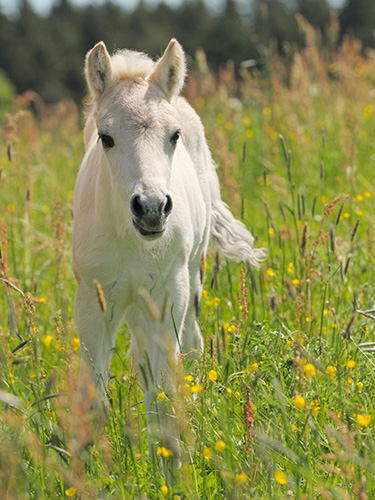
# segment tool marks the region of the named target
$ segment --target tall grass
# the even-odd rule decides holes
[[[70,265],[71,215],[74,180],[83,152],[78,113],[70,102],[39,111],[36,117],[18,102],[4,120],[0,158],[1,177],[0,346],[0,497],[5,499],[132,498],[240,499],[273,498],[328,499],[375,498],[374,399],[375,380],[371,355],[356,347],[362,342],[373,340],[373,320],[356,312],[374,307],[374,192],[372,183],[375,155],[373,53],[364,58],[356,40],[347,40],[338,52],[322,56],[310,30],[305,52],[294,54],[287,74],[280,60],[272,57],[267,78],[263,74],[243,72],[241,84],[236,83],[229,68],[216,83],[199,54],[200,74],[193,75],[186,94],[203,118],[212,152],[219,164],[224,197],[256,237],[256,245],[269,247],[269,259],[261,270],[248,274],[242,265],[226,261],[211,253],[207,261],[200,323],[205,339],[205,351],[195,364],[181,361],[176,368],[177,394],[165,402],[176,416],[181,436],[181,467],[177,483],[171,488],[162,471],[170,459],[168,449],[159,446],[159,458],[148,458],[145,412],[132,360],[126,357],[130,337],[125,325],[121,329],[111,368],[110,411],[106,429],[93,446],[87,446],[89,423],[86,411],[74,399],[80,350],[73,319],[73,298],[75,286]]]

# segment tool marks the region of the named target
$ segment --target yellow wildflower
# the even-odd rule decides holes
[[[44,338],[43,342],[46,347],[49,347],[51,344],[54,337],[52,337],[54,336],[49,334]]]
[[[332,378],[335,377],[337,370],[337,368],[335,366],[329,365],[326,370],[325,372],[328,376]]]
[[[294,341],[292,340],[288,340],[286,344],[288,346],[290,346],[294,344]]]
[[[65,492],[66,496],[70,497],[74,496],[77,490],[75,489],[77,488],[72,487],[68,488]]]
[[[296,278],[297,279],[293,279],[292,282],[293,285],[296,285],[300,284],[300,280]]]
[[[320,410],[320,408],[318,400],[314,400],[310,403],[310,407],[313,414],[318,414]]]
[[[71,340],[71,344],[74,351],[77,351],[79,349],[80,343],[79,338],[76,337]]]
[[[241,473],[237,475],[235,479],[235,483],[237,486],[241,486],[245,484],[247,480],[247,476],[243,473]]]
[[[164,447],[158,447],[157,449],[157,453],[162,456],[162,457],[167,458],[171,456],[173,456],[173,451],[168,449]]]
[[[192,386],[191,387],[191,392],[195,393],[199,393],[203,391],[203,384],[200,383]]]
[[[356,365],[356,361],[352,359],[350,359],[346,362],[346,366],[349,368],[354,368]]]
[[[168,494],[168,488],[167,486],[162,486],[160,489],[160,491],[164,497],[165,496]]]
[[[275,272],[274,271],[272,268],[268,268],[266,271],[266,274],[271,277],[274,277],[275,276]]]
[[[215,450],[219,452],[220,452],[224,451],[226,447],[226,443],[222,440],[218,440],[215,444]]]
[[[295,424],[291,424],[290,428],[292,432],[295,432],[297,430],[297,426]]]
[[[365,198],[366,197],[367,198],[371,198],[371,193],[367,191],[364,193]]]
[[[274,476],[276,481],[277,482],[282,485],[285,485],[287,482],[287,477],[285,473],[282,470],[278,469],[277,469]]]
[[[359,382],[356,384],[359,389],[362,389],[363,387],[364,386],[362,382]]]
[[[202,454],[205,460],[208,461],[209,461],[212,455],[211,450],[207,447],[206,447],[202,450]]]
[[[274,229],[271,227],[269,227],[268,230],[268,234],[271,236],[273,236],[275,233]]]
[[[301,396],[296,396],[293,400],[293,402],[294,406],[298,409],[302,409],[306,406],[306,402],[304,398]]]
[[[367,117],[371,116],[372,113],[374,109],[373,105],[369,104],[370,105],[367,105],[364,109],[363,113],[365,117]]]
[[[165,397],[165,393],[164,391],[160,393],[159,393],[157,397],[160,402],[164,401]]]
[[[356,421],[359,425],[363,427],[367,426],[371,423],[372,417],[369,415],[357,414],[356,419]]]
[[[307,376],[312,377],[314,377],[316,374],[316,369],[314,365],[310,363],[308,363],[304,366],[304,370]]]
[[[202,292],[201,298],[204,299],[206,298],[208,294],[207,290],[203,289]]]
[[[266,116],[270,116],[271,114],[271,108],[267,107],[263,108],[263,114]]]
[[[188,375],[183,378],[188,382],[192,382],[194,379],[195,378],[191,375]]]
[[[252,364],[251,367],[253,371],[254,371],[258,370],[259,366],[257,362],[256,362]]]
[[[210,370],[208,374],[209,379],[212,381],[216,381],[217,379],[217,372],[214,370]]]

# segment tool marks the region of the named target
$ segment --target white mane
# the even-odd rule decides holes
[[[123,80],[141,78],[145,79],[153,71],[155,64],[153,60],[143,53],[129,50],[119,50],[111,58],[113,73],[116,79]]]

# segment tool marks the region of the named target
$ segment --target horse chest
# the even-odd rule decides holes
[[[136,304],[140,301],[143,302],[149,299],[156,301],[163,295],[165,295],[164,283],[160,275],[156,270],[153,272],[146,272],[140,268],[138,269],[133,269],[133,271],[119,274],[118,278],[111,286],[108,291],[108,298],[110,303],[114,304],[118,304],[125,310],[132,305]]]

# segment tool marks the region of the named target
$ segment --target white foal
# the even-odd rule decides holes
[[[200,262],[206,253],[209,242],[225,256],[256,267],[265,255],[263,250],[253,248],[253,238],[242,223],[236,220],[221,199],[218,179],[199,117],[179,94],[185,80],[185,58],[181,46],[173,38],[162,56],[156,63],[143,54],[130,51],[121,51],[110,57],[104,44],[99,42],[88,54],[86,61],[86,77],[92,100],[92,110],[85,127],[86,152],[77,177],[74,205],[73,264],[78,286],[75,299],[75,317],[81,343],[81,369],[79,394],[87,399],[87,374],[99,390],[92,407],[103,412],[104,420],[107,403],[105,391],[110,363],[120,322],[124,319],[131,332],[131,351],[137,362],[148,415],[148,426],[155,439],[152,419],[161,385],[167,394],[170,389],[170,364],[167,356],[202,351],[203,344],[196,317],[202,290]],[[174,432],[169,428],[162,439],[171,438],[170,447],[177,449]],[[97,296],[98,282],[104,295],[106,307],[100,307]],[[171,304],[166,314],[162,314],[169,296]],[[161,313],[150,314],[150,304]]]

